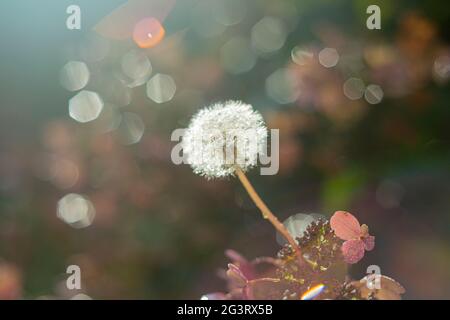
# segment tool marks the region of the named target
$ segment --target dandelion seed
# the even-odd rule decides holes
[[[214,178],[220,178],[237,175],[247,192],[266,219],[284,236],[299,259],[302,260],[298,245],[286,228],[270,210],[259,196],[244,173],[257,165],[258,154],[266,145],[267,129],[260,113],[254,110],[252,106],[238,101],[230,101],[223,103],[218,103],[210,107],[200,110],[193,118],[183,137],[183,151],[187,157],[187,161],[193,169],[194,173],[201,175],[209,179]]]
[[[186,154],[188,162],[196,173],[209,179],[214,178],[221,178],[234,175],[237,164],[244,173],[257,165],[257,158],[259,147],[264,146],[267,138],[267,129],[261,114],[253,109],[251,105],[236,101],[228,101],[224,103],[219,103],[201,110],[194,116],[183,138],[183,150]]]

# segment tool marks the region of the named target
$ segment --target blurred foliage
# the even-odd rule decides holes
[[[370,264],[379,264],[383,274],[395,277],[406,289],[405,298],[450,298],[450,224],[449,89],[449,13],[445,2],[332,0],[296,1],[246,0],[243,20],[211,36],[201,32],[214,30],[196,27],[196,23],[212,23],[204,1],[178,0],[162,22],[167,35],[158,46],[145,50],[155,73],[170,74],[177,86],[174,99],[159,105],[147,97],[145,84],[132,89],[131,104],[118,108],[118,114],[135,113],[145,124],[145,133],[137,144],[124,145],[122,127],[105,133],[99,119],[83,125],[68,116],[68,101],[75,93],[64,90],[59,83],[59,71],[68,60],[84,58],[75,49],[94,33],[93,28],[123,2],[119,1],[79,1],[84,17],[82,31],[70,31],[65,28],[65,9],[72,1],[43,1],[39,6],[26,1],[4,2],[0,5],[1,66],[0,151],[0,298],[72,297],[75,293],[65,289],[66,269],[69,264],[78,264],[82,271],[82,292],[94,298],[198,298],[202,293],[215,291],[226,286],[214,272],[226,262],[222,252],[231,247],[250,257],[274,254],[279,248],[270,225],[263,221],[236,180],[207,181],[193,174],[188,165],[176,166],[170,161],[171,134],[174,129],[185,127],[195,110],[218,100],[239,99],[251,103],[262,112],[269,126],[280,129],[280,172],[274,176],[259,176],[256,169],[250,177],[268,205],[282,219],[299,212],[330,215],[337,210],[349,210],[370,226],[378,245],[352,272],[360,279]],[[254,53],[255,65],[247,71],[236,75],[227,71],[221,59],[221,49],[232,37],[239,36],[250,42],[253,26],[265,16],[275,17],[284,24],[286,38],[281,48],[267,54]],[[93,76],[86,88],[98,92],[105,101],[113,102],[110,83],[124,53],[136,47],[131,38],[109,40],[109,54],[100,62],[86,61]],[[77,230],[56,217],[58,201],[69,192],[85,195],[95,207],[96,215],[92,225]],[[385,94],[379,104],[369,104],[364,97],[352,101],[343,93],[343,83],[351,77],[361,78],[365,84],[379,84]],[[288,81],[281,86],[281,92],[299,94],[291,103],[280,103],[266,86],[266,79],[281,68],[289,70]],[[365,25],[367,4],[379,4],[382,16],[382,30],[368,30]],[[318,62],[318,53],[325,47],[336,48],[340,60],[335,67],[326,68]],[[296,45],[314,56],[303,65],[293,63],[291,56]],[[77,168],[75,179],[70,173],[71,163]],[[203,12],[200,19],[191,11],[199,9]]]

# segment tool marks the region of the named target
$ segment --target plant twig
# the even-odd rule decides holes
[[[300,249],[298,245],[286,228],[270,210],[263,201],[257,193],[243,171],[237,165],[236,170],[236,174],[251,198],[261,212],[264,218],[270,221],[275,228],[288,242],[298,257],[302,258]]]

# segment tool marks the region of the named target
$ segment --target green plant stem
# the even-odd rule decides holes
[[[289,232],[286,228],[270,210],[255,190],[245,174],[240,167],[236,167],[236,173],[239,179],[253,201],[261,212],[264,218],[270,221],[270,222],[275,228],[288,242],[290,244],[296,255],[302,260],[301,251],[298,245]]]

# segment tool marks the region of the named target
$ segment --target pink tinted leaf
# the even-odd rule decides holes
[[[351,264],[352,264],[356,263],[362,259],[364,255],[364,245],[363,241],[359,240],[356,240],[352,239],[354,240],[348,240],[344,242],[341,248],[344,258],[345,262]]]
[[[381,275],[381,288],[375,292],[375,297],[380,300],[401,300],[401,294],[405,293],[405,289],[396,281],[393,279],[383,275]]]
[[[401,300],[401,295],[395,292],[387,290],[379,290],[375,295],[376,298],[380,300]]]
[[[365,250],[369,251],[373,250],[373,249],[375,245],[375,237],[373,236],[367,236],[362,239],[362,240],[364,244]]]
[[[225,252],[225,255],[234,263],[238,263],[243,264],[248,263],[247,259],[237,252],[231,249],[227,249]]]
[[[233,264],[229,263],[231,264],[228,264],[228,269],[226,273],[233,287],[241,288],[245,286],[246,285],[248,280],[247,279],[238,267]]]
[[[383,275],[380,275],[380,283],[381,287],[379,289],[373,288],[368,288],[368,276],[364,277],[360,281],[356,281],[352,282],[352,285],[359,289],[362,298],[367,299],[369,298],[369,296],[374,294],[375,298],[381,300],[397,300],[401,299],[401,294],[405,293],[405,289],[396,281],[393,279]]]
[[[336,211],[330,220],[330,227],[335,231],[336,236],[344,240],[358,239],[360,235],[361,231],[361,227],[358,221],[351,213],[343,211]]]
[[[233,250],[230,249],[225,251],[225,255],[231,260],[232,264],[239,268],[239,269],[244,276],[248,279],[253,279],[255,276],[255,272],[253,264],[247,260],[247,259],[237,252]]]
[[[389,277],[382,275],[381,278],[381,289],[384,290],[388,290],[401,294],[405,293],[405,290],[403,286],[395,280]]]

